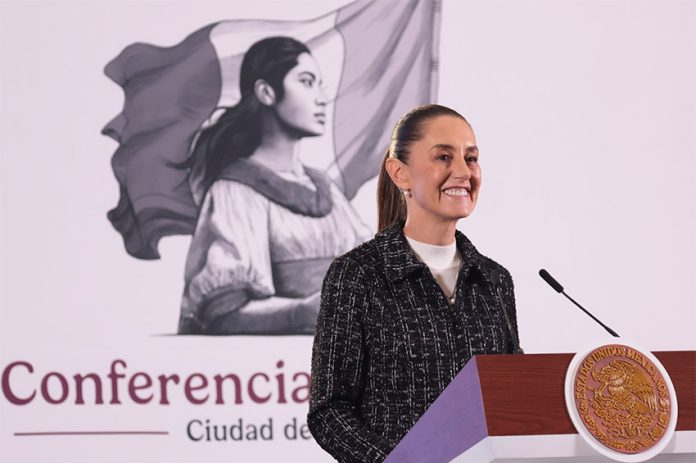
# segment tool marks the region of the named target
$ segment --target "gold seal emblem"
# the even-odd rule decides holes
[[[672,404],[669,388],[660,370],[649,358],[633,348],[624,345],[610,344],[592,350],[581,362],[577,370],[574,383],[574,397],[579,416],[590,434],[599,442],[610,449],[626,454],[636,454],[651,448],[658,443],[668,428]]]

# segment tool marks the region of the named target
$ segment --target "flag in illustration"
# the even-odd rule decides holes
[[[185,166],[201,129],[213,123],[222,109],[235,105],[240,98],[239,77],[242,58],[251,45],[266,37],[288,36],[306,44],[321,68],[329,99],[326,134],[308,147],[303,147],[302,158],[313,158],[340,188],[347,199],[352,199],[364,183],[376,176],[389,143],[390,131],[397,119],[412,107],[436,100],[440,4],[438,0],[383,1],[359,0],[328,14],[308,21],[231,20],[206,26],[190,35],[177,45],[165,48],[141,43],[130,45],[106,66],[104,73],[124,89],[125,99],[123,111],[104,128],[103,133],[115,139],[119,145],[112,158],[112,167],[120,188],[119,204],[108,213],[108,218],[123,237],[127,253],[142,259],[159,259],[158,242],[162,236],[194,233],[201,201],[194,197]]]

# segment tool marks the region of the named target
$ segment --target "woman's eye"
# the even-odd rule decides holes
[[[466,158],[466,162],[470,164],[474,164],[478,163],[478,157],[476,156],[471,156]]]
[[[311,88],[313,85],[313,81],[310,79],[303,79],[299,81],[306,87]]]
[[[439,154],[437,158],[438,160],[442,160],[446,161],[450,160],[450,155],[448,154]]]

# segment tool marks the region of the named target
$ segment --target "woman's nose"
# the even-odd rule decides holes
[[[455,156],[454,161],[452,165],[452,175],[458,178],[462,178],[464,180],[468,180],[472,176],[472,172],[464,156]]]
[[[317,98],[316,99],[316,104],[324,106],[328,103],[328,98],[326,94],[325,90],[322,86],[318,86]]]

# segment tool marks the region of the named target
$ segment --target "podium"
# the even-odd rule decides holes
[[[577,432],[566,409],[564,394],[565,374],[574,354],[529,354],[525,355],[482,355],[472,358],[388,456],[384,463],[464,463],[515,462],[536,463],[567,462],[606,462],[613,461],[599,454],[587,444]],[[653,352],[665,367],[675,387],[678,404],[678,417],[674,436],[662,453],[649,461],[656,462],[696,462],[696,351]]]

